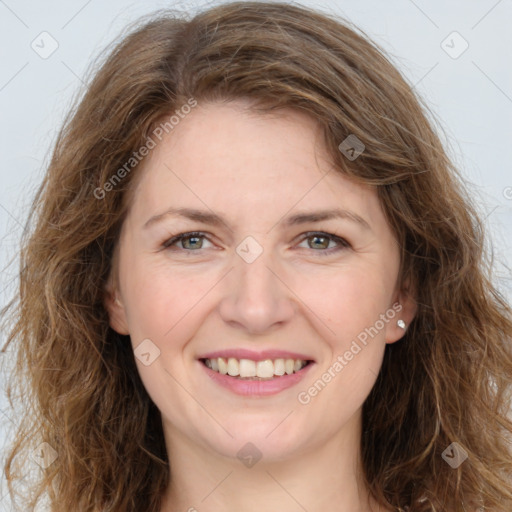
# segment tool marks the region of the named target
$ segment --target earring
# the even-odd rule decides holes
[[[397,322],[397,324],[400,328],[405,329],[406,327],[406,326],[405,322],[401,319],[400,318]]]

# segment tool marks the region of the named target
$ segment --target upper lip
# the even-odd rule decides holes
[[[199,356],[198,359],[233,358],[240,360],[241,359],[247,359],[256,361],[260,361],[268,359],[297,359],[307,361],[314,361],[314,359],[307,355],[288,351],[278,350],[271,350],[255,351],[247,349],[228,349],[224,350],[220,350],[212,352]]]

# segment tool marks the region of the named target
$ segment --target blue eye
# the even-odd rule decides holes
[[[314,240],[313,244],[308,243],[309,248],[322,255],[328,255],[341,250],[352,247],[346,240],[335,235],[323,232],[310,232],[305,234],[303,241],[310,240]],[[183,250],[187,252],[195,252],[204,249],[203,243],[206,238],[206,234],[201,232],[187,232],[176,235],[162,244],[162,247],[168,249],[180,242],[182,246],[172,250]],[[332,241],[338,246],[328,248]],[[316,243],[317,247],[313,247]]]
[[[315,240],[311,243],[308,242],[308,246],[316,251],[323,256],[324,255],[328,255],[341,250],[351,247],[349,243],[344,239],[332,234],[321,232],[315,232],[311,233],[306,233],[307,236],[304,239],[304,241],[309,240]],[[337,244],[337,246],[329,248],[329,244],[333,242]],[[314,248],[314,244],[316,244],[316,248]]]
[[[182,233],[173,237],[165,242],[164,241],[163,247],[168,248],[174,245],[178,242],[182,243],[181,249],[189,250],[192,249],[192,251],[202,249],[202,240],[205,239],[205,235],[200,232],[189,232],[187,233]],[[189,247],[184,247],[183,241],[187,240],[192,241],[189,245]],[[201,240],[201,244],[197,243]]]

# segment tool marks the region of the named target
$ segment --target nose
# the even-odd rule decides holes
[[[283,270],[275,261],[269,251],[264,250],[262,254],[255,260],[249,263],[237,255],[234,255],[234,267],[224,281],[223,297],[219,307],[220,314],[225,322],[242,330],[247,334],[267,333],[272,330],[289,322],[297,310],[297,303],[293,293],[287,284]]]

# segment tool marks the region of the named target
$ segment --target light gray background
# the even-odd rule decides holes
[[[491,238],[499,287],[510,300],[512,296],[511,278],[512,246],[512,69],[509,62],[512,45],[512,2],[508,0],[455,1],[395,0],[385,2],[374,0],[303,0],[303,4],[340,14],[360,27],[391,54],[393,61],[427,101],[441,123],[447,137],[445,141],[452,157],[472,184]],[[16,290],[16,264],[6,267],[9,260],[16,256],[17,242],[26,218],[28,206],[42,175],[51,147],[63,118],[91,60],[131,22],[139,16],[157,9],[170,7],[193,12],[204,5],[222,3],[188,0],[170,1],[78,0],[66,1],[46,0],[42,2],[18,0],[0,0],[0,262],[2,273],[0,280],[0,307]],[[0,400],[0,447],[5,443],[14,418],[2,393]],[[10,510],[3,475],[0,493],[0,510]],[[51,49],[52,37],[59,46],[48,58],[42,58],[31,46],[43,54]],[[12,353],[0,355],[1,363],[10,364]],[[3,345],[6,336],[2,333],[0,341]],[[470,46],[458,56],[465,44]]]

